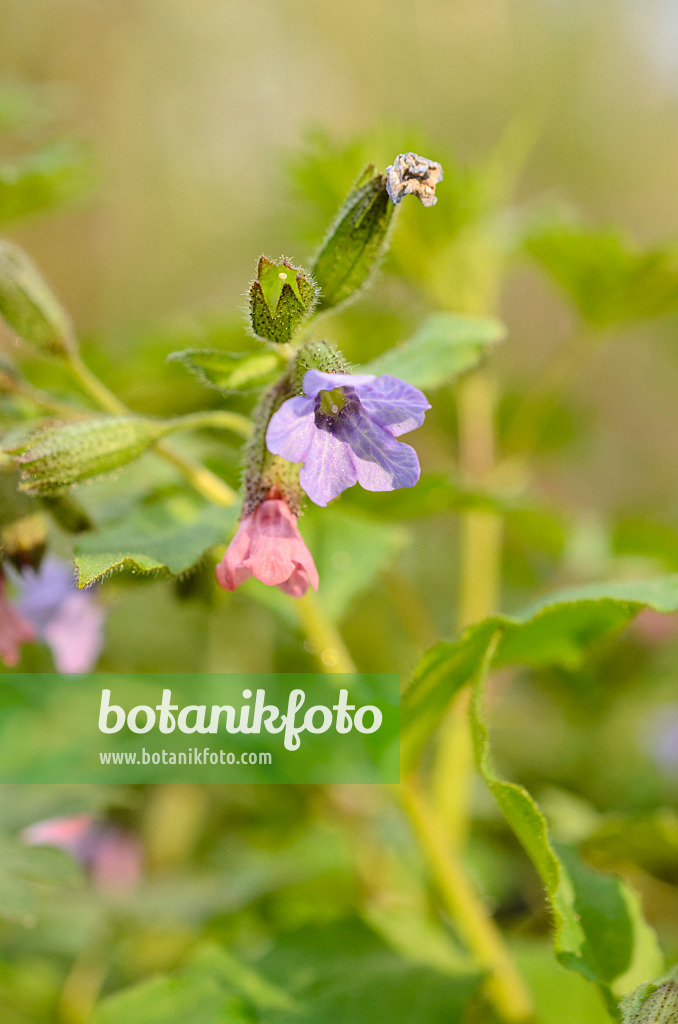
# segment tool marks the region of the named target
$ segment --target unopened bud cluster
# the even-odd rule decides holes
[[[308,273],[294,266],[288,260],[271,261],[262,255],[258,265],[257,276],[250,289],[250,311],[252,330],[259,339],[280,344],[288,343],[316,304],[318,291],[314,281]]]
[[[50,495],[85,480],[96,477],[128,464],[149,449],[166,431],[165,425],[138,416],[97,418],[45,429],[12,451],[21,470],[20,489],[32,495]]]

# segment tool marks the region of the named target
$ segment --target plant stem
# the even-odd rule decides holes
[[[401,784],[396,790],[431,869],[446,908],[452,917],[469,950],[474,954],[480,966],[487,968],[489,975],[486,983],[487,993],[497,1011],[504,1020],[512,1022],[527,1021],[533,1014],[530,995],[515,967],[500,931],[476,894],[458,853],[449,846],[446,835],[434,810],[412,780]]]
[[[165,441],[158,441],[154,447],[155,452],[173,465],[197,491],[210,501],[229,508],[238,502],[238,494],[222,480],[199,462],[179,452],[170,444]],[[69,365],[72,372],[84,390],[96,403],[103,410],[114,415],[127,415],[129,410],[92,372],[77,352],[69,355]],[[230,417],[237,415],[224,413]],[[230,427],[234,429],[231,422]]]
[[[294,601],[294,607],[303,630],[308,638],[309,647],[316,656],[323,671],[327,673],[356,673],[357,669],[349,652],[337,628],[326,616],[314,592],[310,588],[304,596]]]
[[[440,816],[441,827],[450,842],[460,851],[465,844],[469,827],[471,791],[474,768],[469,722],[469,694],[465,689],[455,699],[441,728],[438,749],[431,782],[433,800]],[[493,510],[470,509],[461,515],[460,585],[457,628],[461,629],[491,614],[497,606],[501,558],[502,524],[500,515]],[[468,375],[461,381],[458,394],[459,438],[459,459],[462,478],[470,487],[486,485],[494,469],[495,459],[494,417],[495,397],[494,384],[483,369]]]
[[[245,438],[251,437],[253,427],[251,421],[243,415],[226,410],[206,410],[177,417],[170,421],[172,425],[172,430],[189,430],[210,428],[227,429],[239,434]]]
[[[101,409],[114,415],[127,415],[129,410],[96,376],[84,362],[78,352],[73,352],[68,358],[70,369],[84,390],[96,403]]]
[[[231,507],[239,502],[238,494],[227,484],[198,461],[178,451],[166,441],[162,440],[155,444],[154,451],[177,468],[187,481],[201,494],[208,500],[225,507]]]

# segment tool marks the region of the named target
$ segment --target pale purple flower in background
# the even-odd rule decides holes
[[[80,591],[76,587],[71,570],[67,564],[56,559],[47,557],[43,560],[38,572],[27,566],[20,575],[14,575],[19,597],[14,603],[15,610],[32,629],[33,638],[45,642],[51,651],[57,671],[64,673],[80,673],[93,671],[102,649],[105,612],[93,591]]]
[[[7,597],[5,590],[4,577],[0,569],[0,658],[7,666],[12,667],[18,663],[20,649],[22,645],[34,639],[34,631],[30,624],[20,616]]]
[[[671,644],[678,634],[678,615],[660,613],[649,607],[642,610],[633,620],[631,627],[632,631],[645,643],[651,646],[663,646]]]
[[[293,463],[303,463],[300,473],[300,485],[315,504],[324,506],[344,490],[357,482],[369,491],[384,491],[413,486],[419,480],[420,468],[416,452],[409,445],[395,441],[396,437],[420,426],[430,405],[421,391],[395,377],[384,375],[328,373],[313,369],[307,371],[303,379],[303,395],[286,400],[269,421],[265,442],[269,451]]]
[[[657,765],[667,774],[678,777],[678,704],[674,703],[665,705],[657,709],[644,727],[644,744],[645,748]]]
[[[386,168],[387,190],[390,199],[394,205],[399,205],[405,195],[412,194],[417,195],[424,206],[430,207],[436,205],[435,187],[443,178],[443,169],[440,163],[422,157],[412,152],[397,155],[393,164]]]
[[[43,820],[28,827],[20,834],[23,841],[32,846],[51,846],[67,852],[84,867],[98,888],[106,891],[123,893],[135,889],[141,881],[143,869],[143,856],[140,842],[131,832],[113,824],[98,821],[88,814]]]

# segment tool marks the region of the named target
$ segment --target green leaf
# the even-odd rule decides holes
[[[0,165],[0,224],[37,212],[55,208],[73,200],[92,186],[94,178],[91,156],[87,149],[80,145],[62,142],[54,144],[18,160]]]
[[[237,509],[226,509],[209,506],[196,507],[191,500],[179,496],[161,504],[150,506],[134,513],[122,520],[107,525],[98,531],[84,535],[75,548],[74,556],[77,569],[79,587],[84,587],[116,570],[127,568],[134,572],[149,573],[168,572],[173,575],[181,575],[196,565],[213,546],[225,540],[237,514]]]
[[[516,664],[541,665],[554,664],[571,669],[578,667],[593,644],[621,629],[645,606],[666,613],[678,611],[678,574],[646,581],[629,581],[587,585],[557,592],[546,596],[514,616],[497,615],[468,628],[455,642],[440,641],[424,654],[403,697],[403,745],[405,770],[411,767],[426,739],[439,723],[454,694],[472,678],[494,636],[498,636],[493,661],[494,666]]]
[[[538,224],[529,232],[524,243],[526,250],[569,296],[583,318],[594,327],[603,328],[615,324],[666,315],[678,311],[678,247],[674,244],[642,250],[631,242],[619,231],[593,228],[576,222],[559,220]]]
[[[436,313],[429,316],[411,339],[377,357],[366,365],[360,368],[360,372],[395,375],[418,387],[430,389],[444,385],[462,373],[476,366],[489,349],[504,338],[506,332],[501,322],[493,318],[447,313]]]
[[[320,290],[319,310],[324,310],[338,305],[350,298],[367,283],[385,250],[388,231],[395,208],[388,197],[385,177],[379,174],[372,176],[373,167],[368,167],[348,196],[323,242],[312,269],[312,274]]]
[[[247,1024],[251,1019],[244,1014],[238,1001],[216,981],[208,977],[185,975],[155,978],[105,999],[95,1011],[91,1019],[91,1024],[186,1024],[192,1020],[201,1024]]]
[[[488,731],[482,714],[484,681],[491,667],[519,663],[539,665],[553,663],[578,665],[591,645],[623,627],[644,606],[666,613],[678,611],[678,575],[647,581],[631,581],[584,586],[549,595],[516,616],[495,616],[467,629],[455,643],[439,643],[425,654],[404,697],[402,710],[404,770],[411,769],[423,744],[443,716],[451,698],[466,684],[473,683],[471,724],[478,769],[544,883],[555,920],[555,955],[564,966],[576,970],[599,985],[612,1012],[618,998],[661,969],[661,956],[655,935],[644,920],[634,891],[620,879],[598,873],[585,865],[571,847],[552,845],[544,815],[528,792],[522,787],[498,777],[491,763]]]
[[[463,1019],[469,1001],[477,990],[481,977],[479,973],[439,971],[395,954],[369,929],[358,921],[342,921],[322,929],[308,928],[285,938],[258,965],[260,972],[287,988],[299,1006],[293,1010],[273,1010],[261,1014],[263,1024],[296,1024],[301,1020],[310,1024],[372,1024],[376,1021],[387,1021],[391,1024],[452,1024]]]
[[[627,557],[648,559],[656,562],[669,572],[678,572],[678,530],[673,526],[665,523],[648,521],[647,519],[627,519],[618,523],[613,531],[612,548],[615,554]]]
[[[484,657],[491,641],[497,630],[497,625],[494,619],[466,630],[455,643],[439,642],[426,652],[416,668],[414,677],[403,695],[401,710],[401,772],[406,773],[416,766],[417,759],[426,742],[440,723],[453,698],[473,677]]]
[[[600,992],[578,973],[569,971],[556,960],[550,948],[537,939],[522,939],[511,942],[511,952],[514,956],[520,972],[527,982],[534,999],[537,1020],[554,1024],[604,1024],[610,1024],[610,1016]]]
[[[216,349],[189,349],[184,351],[176,352],[167,357],[169,361],[179,362],[195,375],[203,383],[225,394],[252,391],[275,379],[281,365],[278,355],[274,352],[260,352],[250,356],[245,353],[231,353]]]
[[[28,926],[35,924],[35,885],[68,886],[72,887],[80,882],[80,872],[74,861],[60,850],[44,847],[30,847],[22,843],[3,838],[0,842],[0,919]]]
[[[486,649],[483,666],[477,671],[471,705],[471,726],[478,769],[511,828],[523,846],[544,884],[554,920],[554,950],[559,962],[599,985],[611,1012],[615,1012],[618,999],[648,977],[654,976],[662,968],[662,957],[654,932],[644,921],[637,896],[623,880],[594,871],[583,863],[573,849],[564,845],[554,846],[550,839],[546,819],[534,800],[522,786],[501,779],[494,770],[490,757],[488,732],[483,715],[484,683],[499,635],[497,631]]]

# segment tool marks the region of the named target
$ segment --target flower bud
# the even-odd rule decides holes
[[[257,278],[250,288],[250,309],[252,330],[260,339],[280,344],[289,342],[303,321],[315,306],[318,290],[309,275],[284,259],[276,263],[262,256],[258,265]]]
[[[17,336],[33,344],[44,352],[53,355],[66,355],[76,348],[70,319],[30,258],[17,246],[6,240],[0,240],[0,315]]]
[[[81,481],[92,478],[119,468],[136,459],[152,446],[168,430],[168,425],[136,416],[97,418],[45,429],[11,452],[21,470],[20,490],[35,495],[51,495]]]

